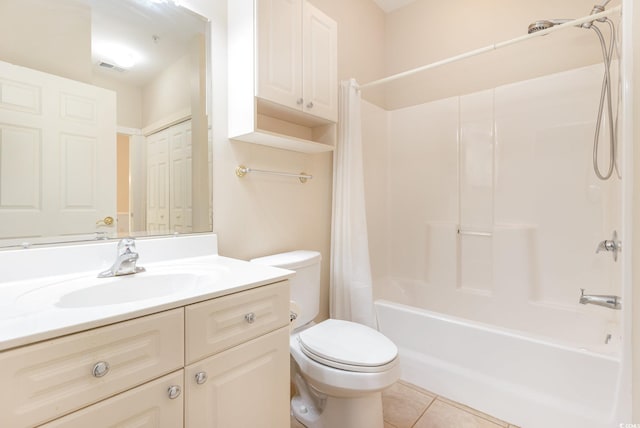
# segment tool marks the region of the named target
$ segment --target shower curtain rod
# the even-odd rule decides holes
[[[464,59],[476,56],[484,53],[502,48],[534,38],[541,36],[570,27],[576,26],[608,16],[621,11],[622,6],[618,6],[605,11],[580,18],[539,31],[487,46],[423,66],[395,74],[384,78],[360,85],[361,90],[386,83],[427,70],[435,68]]]

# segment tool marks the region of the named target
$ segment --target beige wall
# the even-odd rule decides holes
[[[413,3],[388,15],[386,23],[385,63],[387,75],[411,69],[499,42],[525,35],[529,24],[540,19],[581,17],[589,13],[593,4],[592,0],[569,0],[561,1],[489,0],[481,2],[473,0],[418,0]],[[469,60],[422,73],[385,86],[385,108],[392,109],[419,104],[437,99],[474,92],[512,82],[528,79],[601,61],[599,44],[595,32],[575,29],[552,37],[543,37]],[[609,7],[616,5],[621,1],[613,1]]]
[[[142,92],[139,87],[122,83],[97,74],[93,76],[92,84],[104,88],[112,90],[116,92],[117,126],[122,127],[140,129],[143,127],[142,122]]]
[[[188,53],[168,67],[151,81],[142,88],[142,126],[146,127],[157,122],[163,121],[173,116],[176,112],[185,111],[190,112],[191,106],[191,55]]]
[[[86,3],[76,0],[60,0],[53,2],[49,0],[2,0],[0,4],[0,56],[3,61],[87,83],[91,82],[91,12]]]

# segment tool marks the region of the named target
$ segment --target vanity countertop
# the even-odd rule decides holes
[[[221,256],[210,255],[140,263],[147,271],[122,277],[97,279],[95,270],[4,282],[0,282],[0,351],[36,342],[155,313],[238,292],[287,279],[293,276],[294,272]],[[118,298],[102,281],[111,281],[123,290],[133,289],[140,284],[153,294],[153,286],[163,276],[164,292],[148,297],[144,294],[134,298]],[[171,277],[172,283],[166,288],[166,278]]]

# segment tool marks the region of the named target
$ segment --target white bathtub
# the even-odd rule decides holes
[[[622,422],[615,417],[620,367],[620,358],[614,354],[605,354],[528,336],[521,333],[384,300],[376,300],[375,307],[380,331],[396,343],[400,351],[402,379],[445,397],[455,400],[524,428],[601,428],[618,427]]]

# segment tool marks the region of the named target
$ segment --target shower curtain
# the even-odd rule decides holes
[[[330,313],[332,318],[348,320],[375,327],[373,307],[372,282],[369,255],[364,190],[361,127],[361,101],[359,88],[355,79],[342,81],[340,87],[340,105],[338,135],[338,143],[334,153],[333,208],[331,250],[330,297]]]

